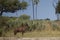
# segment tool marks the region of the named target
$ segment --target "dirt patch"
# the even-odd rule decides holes
[[[0,37],[0,40],[60,40],[60,37],[45,37],[33,38],[22,38],[10,37]]]

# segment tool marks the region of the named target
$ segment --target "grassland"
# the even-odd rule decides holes
[[[23,35],[23,37],[31,37],[32,38],[32,37],[60,37],[60,21],[46,21],[46,20],[43,20],[43,21],[34,21],[35,24],[36,24],[36,22],[38,22],[39,23],[38,26],[36,26],[36,29],[34,31],[31,31],[31,32],[27,32]],[[13,31],[10,30],[9,32],[7,32],[5,35],[6,37],[22,37],[21,33],[17,33],[17,35],[15,35],[13,34]],[[42,27],[40,26],[42,22]],[[43,29],[42,27],[44,27]],[[40,28],[38,29],[38,28]],[[30,25],[30,24],[29,24]],[[39,30],[40,29],[40,30]]]
[[[60,37],[60,31],[40,31],[42,32],[38,31],[35,31],[31,32],[27,32],[22,36],[25,37],[31,37],[29,38],[36,37]],[[17,33],[17,35],[14,35],[12,32],[8,33],[10,32],[6,33],[6,37],[22,37],[21,33]]]

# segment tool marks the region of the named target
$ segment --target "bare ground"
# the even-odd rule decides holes
[[[0,37],[0,40],[60,40],[60,37],[41,37],[37,38],[39,37],[33,38],[22,38],[10,37]]]

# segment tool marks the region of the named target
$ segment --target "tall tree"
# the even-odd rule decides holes
[[[18,0],[0,0],[0,16],[2,16],[3,12],[12,12],[13,13],[17,11],[17,10],[21,10],[26,9],[27,5],[27,2],[21,2]]]
[[[34,21],[34,16],[35,12],[34,14],[35,11],[34,8],[36,4],[36,20],[37,18],[37,7],[39,0],[32,0],[32,4],[33,12],[33,19]]]
[[[39,0],[34,0],[34,4],[36,5],[36,20],[37,18],[37,8]]]
[[[53,0],[53,6],[55,9],[55,13],[57,17],[57,20],[60,20],[60,16],[59,18],[60,14],[60,0],[55,0],[57,1]]]
[[[32,4],[33,14],[33,21],[34,19],[34,0],[32,0]]]
[[[58,0],[58,2],[55,9],[56,10],[57,20],[60,20],[60,16],[59,18],[60,14],[60,1]]]

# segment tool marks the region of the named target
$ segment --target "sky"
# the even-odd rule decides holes
[[[55,13],[55,9],[52,4],[53,2],[53,0],[40,0],[40,2],[38,4],[37,13],[37,19],[44,19],[48,18],[52,20],[56,20],[57,18]],[[25,10],[20,10],[16,12],[14,13],[16,14],[12,13],[8,13],[10,14],[5,13],[2,15],[7,16],[18,16],[18,17],[23,14],[26,14],[32,17],[30,18],[33,19],[33,12],[31,0],[25,0],[29,3],[27,9]],[[57,2],[56,0],[54,1]],[[34,14],[36,15],[36,13]],[[36,11],[36,10],[35,9],[35,11]],[[35,17],[36,17],[36,16],[35,16]]]

